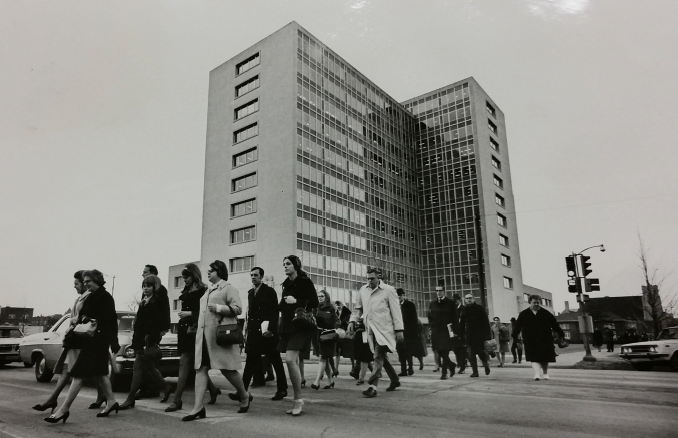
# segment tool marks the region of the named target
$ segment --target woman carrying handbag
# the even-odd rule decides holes
[[[336,310],[333,305],[329,294],[324,290],[317,292],[318,300],[320,304],[316,315],[319,350],[319,365],[317,375],[315,381],[311,386],[314,390],[319,390],[319,383],[325,371],[327,375],[329,383],[323,389],[329,389],[334,387],[333,374],[330,364],[336,350],[338,336],[335,329],[337,325],[337,319]]]
[[[219,344],[217,338],[220,326],[225,325],[237,326],[237,315],[242,314],[242,307],[239,291],[228,282],[228,271],[224,262],[217,260],[209,265],[208,274],[208,279],[212,284],[209,289],[201,298],[199,311],[195,345],[195,366],[196,370],[195,389],[195,400],[192,412],[188,415],[182,418],[182,421],[190,421],[206,417],[206,411],[203,404],[203,396],[208,384],[208,370],[213,369],[218,369],[234,387],[239,395],[240,403],[239,413],[247,413],[252,397],[246,390],[241,376],[238,371],[242,368],[239,343]]]
[[[108,375],[109,349],[115,354],[121,349],[118,340],[118,326],[114,300],[104,287],[105,281],[101,272],[97,270],[84,271],[82,275],[84,284],[91,295],[84,302],[80,311],[79,321],[72,332],[85,333],[82,337],[82,346],[75,365],[70,369],[70,373],[73,378],[68,395],[62,406],[52,416],[43,419],[50,423],[66,422],[70,414],[70,407],[77,396],[83,385],[83,378],[92,378],[102,391],[107,401],[107,406],[105,410],[97,414],[97,417],[106,417],[113,411],[118,412],[119,406],[115,398]],[[81,324],[83,329],[78,330]]]
[[[132,381],[130,391],[126,399],[120,407],[120,411],[135,407],[135,396],[141,385],[144,374],[149,374],[159,390],[164,391],[164,396],[161,402],[165,402],[169,397],[171,389],[155,366],[155,362],[159,359],[161,354],[159,344],[162,337],[161,333],[164,329],[164,322],[169,316],[162,313],[169,311],[162,304],[156,293],[160,289],[161,283],[160,279],[154,275],[149,275],[143,279],[142,284],[143,296],[138,309],[134,325],[134,332],[131,346],[134,350],[136,355],[134,364]]]

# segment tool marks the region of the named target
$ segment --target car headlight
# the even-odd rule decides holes
[[[651,353],[652,352],[656,352],[655,353],[658,351],[657,347],[654,346],[650,348]]]
[[[135,353],[134,349],[130,346],[129,346],[124,349],[124,351],[123,356],[127,358],[134,358],[136,354]]]

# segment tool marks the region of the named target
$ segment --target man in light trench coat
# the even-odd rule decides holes
[[[388,360],[387,353],[396,351],[396,344],[404,341],[404,328],[400,305],[395,289],[379,280],[380,272],[377,268],[370,268],[367,275],[368,284],[364,285],[359,291],[354,309],[348,327],[349,333],[353,333],[355,324],[362,315],[366,328],[365,335],[374,355],[374,370],[368,382],[369,386],[362,394],[367,397],[376,397],[378,381],[381,376],[382,368],[386,370],[391,382],[386,391],[393,391],[401,385],[396,372]]]

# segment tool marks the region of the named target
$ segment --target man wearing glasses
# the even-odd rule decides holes
[[[484,347],[484,341],[492,339],[488,316],[483,307],[477,304],[472,294],[468,293],[465,297],[466,306],[462,314],[460,322],[460,327],[465,337],[468,350],[469,359],[473,372],[470,377],[475,378],[479,377],[478,370],[477,360],[476,356],[479,356],[484,366],[486,375],[490,375],[490,369]]]
[[[353,334],[355,324],[362,315],[366,328],[365,335],[374,355],[374,370],[368,382],[369,386],[362,394],[366,397],[372,398],[377,396],[377,384],[384,368],[390,379],[390,384],[386,391],[393,391],[400,386],[400,381],[393,367],[388,360],[387,353],[396,351],[396,344],[404,341],[404,327],[400,305],[395,289],[379,280],[381,272],[375,268],[369,268],[367,277],[368,283],[361,288],[357,296],[356,304],[348,326],[349,333]]]

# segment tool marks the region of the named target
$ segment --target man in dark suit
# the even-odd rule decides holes
[[[490,369],[484,347],[484,341],[492,339],[488,315],[483,307],[477,304],[472,294],[469,293],[465,295],[465,301],[466,305],[462,313],[460,327],[463,332],[463,337],[465,338],[468,351],[469,358],[473,372],[469,377],[479,377],[476,356],[480,357],[485,369],[485,375],[490,375]]]
[[[413,367],[413,352],[416,347],[415,343],[419,342],[418,331],[418,318],[415,304],[406,299],[404,289],[398,287],[397,292],[400,303],[404,326],[404,342],[396,345],[398,355],[401,366],[401,372],[398,376],[406,376],[414,374]]]
[[[279,313],[278,298],[275,290],[262,282],[264,271],[261,267],[254,267],[250,273],[253,288],[248,291],[247,334],[245,349],[247,356],[242,378],[247,389],[253,377],[253,385],[261,386],[265,385],[262,355],[267,357],[275,370],[277,387],[277,391],[271,400],[280,400],[287,396],[287,381],[280,354],[277,350],[277,333]],[[238,395],[234,393],[237,400]]]
[[[458,373],[462,375],[465,371],[466,365],[466,349],[465,340],[461,336],[455,339],[454,353],[459,367]],[[464,311],[464,307],[460,295],[455,293],[452,297],[452,299],[455,305],[457,318],[457,326],[461,327],[461,323],[462,313]]]

